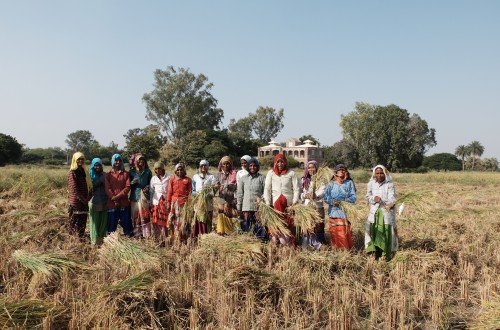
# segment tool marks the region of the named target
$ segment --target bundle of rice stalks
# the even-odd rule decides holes
[[[324,184],[326,185],[330,181],[334,174],[333,170],[329,168],[327,163],[323,163],[319,168],[315,175],[313,176],[312,180],[312,184],[313,194],[317,188]]]
[[[347,202],[343,202],[340,204],[341,209],[346,213],[349,220],[354,223],[366,219],[368,212],[368,210],[365,203],[354,204]]]
[[[246,289],[250,289],[258,293],[261,298],[269,296],[276,296],[282,290],[278,276],[254,266],[242,265],[229,270],[226,274],[223,281],[224,285],[228,287],[233,287],[244,293]]]
[[[60,306],[55,306],[55,304],[51,302],[39,300],[22,300],[15,302],[10,299],[2,298],[0,301],[0,323],[3,328],[30,328],[41,327],[44,319],[45,318],[50,315],[55,315],[56,317],[64,313],[64,309]]]
[[[412,191],[402,195],[397,198],[397,203],[401,205],[404,203],[406,209],[410,209],[412,208],[422,215],[426,215],[430,214],[433,210],[436,203],[435,199],[432,192],[428,191]]]
[[[15,261],[20,265],[32,271],[34,275],[41,274],[45,275],[47,279],[48,279],[60,276],[62,272],[73,271],[78,268],[83,269],[89,269],[90,267],[82,262],[70,259],[68,256],[60,253],[46,253],[30,252],[22,250],[15,250],[12,255]]]
[[[210,206],[213,202],[213,198],[215,190],[214,186],[208,185],[203,187],[201,191],[196,194],[192,200],[194,212],[194,216],[202,223],[207,223],[210,219],[211,213],[210,215],[208,211]]]
[[[282,212],[277,211],[265,203],[266,202],[260,201],[258,211],[260,215],[260,220],[262,225],[266,227],[269,231],[271,235],[276,235],[280,234],[286,237],[291,237],[293,236],[289,229],[286,227],[286,223],[282,220],[287,216]]]
[[[288,208],[289,212],[293,215],[294,220],[294,224],[296,227],[297,234],[301,233],[305,235],[314,231],[315,225],[324,221],[321,217],[316,209],[312,205],[296,204]]]
[[[132,293],[130,292],[146,291],[151,289],[154,279],[153,274],[150,269],[145,271],[138,274],[127,277],[126,279],[106,288],[105,291],[106,294],[118,294],[123,292]]]
[[[263,262],[266,260],[266,256],[263,251],[263,243],[253,236],[242,234],[243,235],[227,236],[221,236],[214,233],[199,236],[199,249],[200,255],[207,253],[235,258],[239,260],[245,259],[249,257],[254,260],[259,262]]]
[[[191,228],[195,225],[195,200],[194,198],[190,198],[184,205],[182,209],[180,218],[181,226],[181,231],[184,232],[190,232]]]
[[[152,248],[131,240],[125,240],[119,237],[118,233],[115,232],[104,238],[103,244],[100,249],[99,253],[104,261],[109,264],[113,265],[118,268],[121,268],[124,264],[129,266],[132,270],[141,270],[155,268],[160,268],[160,252]]]

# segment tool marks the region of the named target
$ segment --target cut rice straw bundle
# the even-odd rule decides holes
[[[192,200],[194,212],[194,216],[202,223],[206,223],[210,220],[209,209],[210,204],[213,202],[214,190],[214,186],[209,185],[202,187],[202,190],[195,195]]]
[[[130,240],[125,240],[120,238],[118,233],[115,232],[104,238],[103,246],[99,249],[99,253],[105,262],[114,265],[118,268],[122,267],[125,264],[136,270],[141,270],[160,267],[160,252],[141,244],[139,244]]]
[[[265,203],[262,200],[259,204],[259,211],[261,224],[266,227],[269,231],[271,235],[276,235],[280,234],[286,237],[291,237],[293,236],[283,220],[285,214],[276,210]]]
[[[323,163],[318,169],[317,173],[312,177],[313,193],[314,193],[317,188],[318,187],[322,185],[320,184],[324,184],[326,185],[330,181],[334,174],[333,170],[329,168],[327,163]]]
[[[348,219],[352,222],[356,222],[367,218],[368,211],[366,207],[366,204],[354,204],[347,202],[342,202],[340,206],[342,210],[346,213]]]
[[[405,203],[406,207],[411,206],[417,211],[417,213],[425,215],[430,214],[433,210],[436,203],[436,199],[432,197],[434,197],[432,192],[428,191],[412,191],[403,195],[402,195],[397,198],[397,203],[400,204]]]
[[[481,309],[478,316],[476,321],[470,326],[470,329],[495,330],[500,329],[500,294],[496,294],[488,301],[482,303]]]
[[[318,212],[313,206],[309,205],[300,204],[296,204],[288,208],[289,212],[293,213],[294,220],[294,224],[296,227],[297,234],[301,233],[305,235],[313,232],[316,225],[324,221],[321,217]]]
[[[51,314],[61,315],[63,312],[63,308],[59,306],[56,306],[51,302],[39,300],[21,300],[17,302],[12,302],[12,299],[6,299],[4,298],[0,300],[0,323],[3,328],[32,328],[39,327],[41,328],[44,318]]]
[[[184,231],[189,228],[190,230],[195,224],[195,212],[194,205],[196,201],[195,198],[190,198],[184,205],[182,209],[180,217],[181,227],[181,231]]]
[[[200,235],[198,241],[200,254],[202,255],[206,252],[217,255],[234,257],[240,259],[244,259],[250,257],[255,260],[261,262],[265,261],[266,257],[263,251],[263,243],[255,237],[246,234],[230,236],[221,236],[211,232],[210,234]]]
[[[111,294],[118,294],[123,292],[140,291],[144,291],[149,290],[152,286],[154,279],[151,271],[147,269],[147,271],[134,275],[128,277],[124,280],[111,286],[106,289],[106,293]]]
[[[273,274],[254,266],[244,265],[240,265],[228,271],[224,278],[224,284],[229,287],[236,287],[242,290],[245,290],[249,288],[258,292],[266,296],[280,290],[281,286],[279,282],[279,278],[277,275]]]
[[[70,259],[66,255],[58,253],[46,253],[30,252],[22,250],[15,250],[12,255],[15,261],[20,265],[31,270],[34,275],[44,275],[48,279],[57,277],[61,275],[62,272],[73,271],[78,268],[83,269],[89,269],[89,266],[81,262]]]

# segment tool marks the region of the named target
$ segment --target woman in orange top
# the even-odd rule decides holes
[[[180,225],[181,223],[180,218],[182,210],[192,192],[192,180],[188,177],[186,175],[184,164],[180,163],[175,166],[175,174],[169,179],[167,195],[167,212],[169,215],[169,229],[174,235],[174,237],[180,237],[182,241],[187,238],[189,228],[184,229],[181,231]]]

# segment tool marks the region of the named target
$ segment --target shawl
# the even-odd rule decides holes
[[[123,171],[125,170],[122,156],[119,154],[114,154],[112,157],[111,161],[111,165],[114,169],[114,166],[115,160],[119,159],[122,160],[121,165],[121,170]]]
[[[75,170],[78,168],[77,161],[80,158],[86,159],[85,158],[84,154],[80,152],[77,152],[73,154],[72,161],[70,166],[70,170]],[[89,192],[92,188],[92,183],[89,175],[86,175],[87,170],[84,164],[83,163],[82,166],[84,172],[87,185]]]
[[[149,168],[148,165],[147,160],[144,154],[138,153],[134,155],[134,159],[133,162],[134,166],[133,167],[137,168],[137,164],[140,159],[142,158],[144,161],[144,169]]]
[[[101,165],[102,167],[102,160],[99,158],[94,158],[92,161],[91,165],[89,170],[90,178],[92,181],[93,182],[96,178],[96,173],[94,169],[95,164],[96,165]]]
[[[314,160],[310,160],[306,165],[304,172],[302,183],[302,189],[306,192],[309,188],[312,177],[309,173],[308,168],[310,164],[313,164],[315,168],[316,172],[318,169],[318,165],[317,161]]]
[[[285,174],[288,172],[288,164],[286,158],[283,154],[277,154],[274,159],[273,162],[273,171],[276,175],[280,175]],[[282,160],[284,162],[284,166],[283,170],[279,171],[277,167],[277,162],[278,160]]]

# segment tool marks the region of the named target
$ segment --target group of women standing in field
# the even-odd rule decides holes
[[[240,159],[241,169],[236,171],[229,156],[222,157],[218,165],[218,172],[214,175],[208,171],[209,163],[205,160],[200,161],[198,172],[191,178],[187,177],[185,165],[181,163],[176,164],[172,175],[166,174],[164,164],[157,161],[154,165],[154,175],[150,170],[145,156],[139,153],[131,156],[129,172],[125,170],[122,155],[113,154],[111,171],[104,173],[101,159],[94,158],[87,173],[83,153],[76,152],[73,157],[68,178],[70,193],[69,232],[83,238],[88,214],[90,219],[90,236],[92,244],[100,244],[106,235],[115,231],[119,223],[127,237],[152,238],[164,244],[167,238],[183,240],[214,231],[221,235],[227,235],[237,231],[251,232],[261,239],[280,245],[309,247],[318,249],[326,243],[324,219],[325,215],[324,202],[328,205],[330,244],[332,248],[352,249],[353,245],[351,225],[345,203],[356,203],[356,187],[345,165],[340,164],[335,167],[334,174],[329,182],[315,179],[318,174],[318,163],[314,160],[307,163],[301,180],[289,167],[285,156],[281,153],[275,156],[272,169],[265,175],[261,174],[258,159],[245,155]],[[365,232],[365,247],[367,252],[390,259],[397,246],[397,231],[394,208],[396,200],[392,179],[384,165],[377,165],[367,186],[366,199],[370,205]],[[302,202],[316,209],[320,218],[316,226],[301,237],[297,237],[292,212],[288,212],[289,207]],[[265,203],[275,209],[292,235],[284,235],[278,232],[270,233],[260,220],[259,203]],[[184,206],[196,196],[203,201],[195,206],[193,226],[186,226],[182,218]]]

